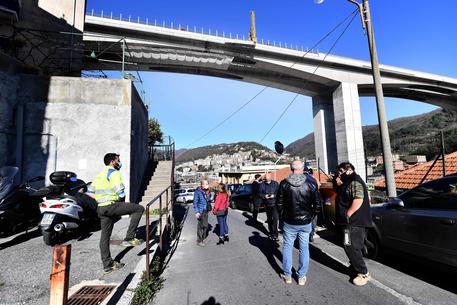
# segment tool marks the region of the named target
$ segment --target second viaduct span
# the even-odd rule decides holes
[[[87,70],[97,69],[114,70],[121,70],[122,43],[112,44],[124,37],[128,47],[125,53],[125,70],[176,72],[211,76],[237,80],[258,84],[298,93],[312,97],[314,124],[316,157],[320,158],[323,170],[334,169],[339,161],[349,160],[355,165],[359,173],[363,174],[365,164],[359,96],[373,96],[374,90],[370,62],[330,54],[324,59],[325,54],[290,49],[234,38],[199,33],[183,29],[175,29],[90,15],[86,15],[84,29],[84,44],[87,55],[95,51],[97,62],[86,60],[83,68]],[[381,65],[382,82],[385,96],[402,98],[420,101],[451,109],[457,109],[457,79],[448,77],[385,65]]]

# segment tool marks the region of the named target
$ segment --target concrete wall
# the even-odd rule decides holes
[[[34,72],[39,72],[46,75],[72,75],[79,76],[82,66],[81,35],[71,35],[59,33],[63,32],[79,34],[83,33],[85,17],[85,10],[86,0],[28,0],[22,2],[22,6],[17,23],[0,20],[0,35],[8,38],[0,47],[2,53],[9,55],[13,60],[17,61],[21,71]]]
[[[9,80],[6,74],[0,75],[0,92],[9,92],[10,99],[0,94],[0,106],[1,112],[0,131],[10,126],[14,112],[14,106],[24,105],[24,127],[22,164],[18,164],[10,158],[0,157],[0,165],[21,165],[23,180],[42,174],[48,179],[50,174],[56,170],[67,170],[76,172],[82,180],[91,181],[104,166],[102,157],[108,152],[120,153],[123,166],[122,171],[129,200],[136,199],[144,172],[147,162],[147,112],[131,82],[127,80],[119,80],[61,77],[42,77],[27,75],[18,76],[19,81]],[[4,156],[16,149],[15,136],[7,139],[0,134],[0,140],[4,145],[0,145],[0,156]],[[14,92],[16,92],[16,98],[11,107],[7,100],[14,100]]]
[[[19,81],[19,77],[11,74],[0,71],[0,166],[11,165],[15,165],[15,160],[14,149],[16,144],[15,139],[16,128],[15,127],[15,110],[17,101],[16,100],[17,90]]]
[[[147,135],[148,131],[148,112],[136,90],[132,90],[132,104],[131,127],[131,173],[130,180],[131,190],[130,200],[134,202],[139,202],[141,198],[139,198],[144,177],[148,168],[148,139]]]

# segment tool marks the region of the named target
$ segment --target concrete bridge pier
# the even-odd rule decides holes
[[[340,162],[349,161],[355,166],[357,172],[364,180],[366,179],[364,147],[358,89],[357,84],[345,83],[341,83],[331,95],[322,95],[313,97],[313,120],[315,136],[315,143],[316,159],[319,158],[321,167],[325,172],[333,171]]]

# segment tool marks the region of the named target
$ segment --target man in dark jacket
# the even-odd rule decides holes
[[[336,204],[336,223],[342,227],[344,237],[343,242],[345,251],[350,261],[352,269],[358,274],[353,280],[353,283],[358,286],[364,286],[371,278],[363,258],[362,251],[366,234],[366,228],[372,226],[372,221],[368,190],[366,185],[360,176],[355,173],[353,164],[347,162],[343,162],[338,167],[337,193]]]
[[[253,192],[253,207],[254,209],[252,215],[252,220],[257,223],[257,219],[260,205],[262,201],[262,199],[260,195],[260,187],[262,184],[261,175],[257,174],[253,183],[252,182]]]
[[[202,180],[200,187],[197,188],[194,193],[193,203],[195,215],[198,221],[197,228],[197,245],[201,246],[205,246],[204,240],[207,236],[208,220],[208,204],[211,199],[211,193],[209,189],[209,184],[207,180]]]
[[[273,181],[270,173],[266,173],[264,179],[265,180],[260,186],[260,195],[263,201],[265,208],[267,216],[268,227],[269,227],[270,238],[275,241],[279,241],[278,234],[279,236],[278,229],[278,223],[279,219],[278,210],[275,204],[276,200],[276,194],[280,185],[275,181]]]
[[[311,231],[311,222],[316,211],[320,209],[318,197],[318,190],[315,184],[303,174],[304,167],[303,162],[297,160],[291,163],[291,167],[292,173],[289,177],[282,181],[279,187],[276,203],[278,209],[282,211],[282,217],[284,222],[283,233],[283,273],[282,277],[286,284],[292,283],[292,252],[297,235],[299,239],[299,266],[297,271],[298,281],[298,285],[305,285],[309,262],[309,235]]]

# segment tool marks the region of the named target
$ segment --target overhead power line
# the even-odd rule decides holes
[[[319,63],[314,70],[309,78],[305,81],[303,85],[306,85],[315,75],[315,74],[322,64],[324,63],[328,56],[332,51],[335,47],[339,41],[346,32],[349,27],[350,26],[357,15],[357,13],[356,15],[357,9],[353,14],[352,18],[350,21],[346,26],[342,32],[335,41],[329,50],[324,57]],[[274,128],[292,105],[298,97],[300,94],[297,93],[283,111],[278,118],[261,139],[259,143],[261,144]]]
[[[221,126],[227,121],[239,112],[257,98],[261,94],[270,87],[266,86],[261,89],[261,90],[245,103],[240,106],[224,119],[219,123],[205,133],[201,136],[186,146],[188,148],[200,141],[215,130]],[[311,50],[315,49],[326,39],[342,25],[352,16],[352,21],[355,15],[359,10],[355,9],[340,22],[335,26],[326,34],[303,55],[299,59],[305,58],[311,51]],[[286,70],[287,71],[295,66],[298,62],[298,60],[288,66]],[[284,74],[285,72],[279,73]]]

